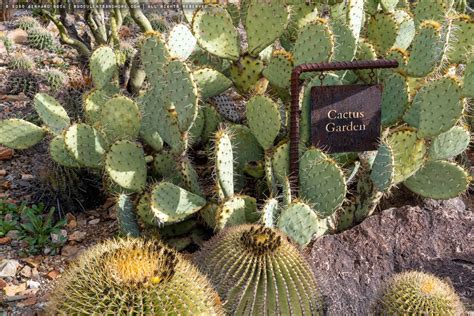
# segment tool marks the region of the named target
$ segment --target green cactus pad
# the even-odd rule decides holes
[[[224,94],[211,98],[210,102],[223,119],[236,123],[241,123],[245,118],[245,101],[242,96],[236,93],[231,92],[228,94]]]
[[[264,68],[265,68],[263,62],[259,59],[254,58],[250,56],[243,56],[238,62],[233,64],[230,69],[230,77],[239,92],[245,94],[249,92],[254,89],[258,81],[261,77],[261,74]]]
[[[247,32],[248,40],[248,51],[252,56],[256,56],[268,46],[274,42],[284,31],[288,20],[288,12],[286,9],[285,1],[281,0],[271,1],[272,2],[251,1],[247,9],[245,28]]]
[[[280,217],[279,216],[277,227],[301,246],[305,246],[310,242],[312,238],[323,235],[328,230],[326,220],[318,218],[315,212],[306,204],[302,202],[294,202],[282,211]]]
[[[261,221],[264,226],[267,227],[273,228],[275,226],[275,222],[277,215],[279,204],[277,199],[273,198],[266,200],[264,205],[263,206],[261,211],[262,215]]]
[[[60,165],[71,168],[77,168],[81,166],[79,164],[69,152],[66,147],[63,135],[58,135],[52,139],[49,145],[49,152],[51,157],[54,161]]]
[[[428,20],[433,20],[438,22],[443,23],[449,8],[448,1],[444,0],[420,0],[416,2],[416,6],[413,12],[415,19],[415,23],[417,27],[425,21]]]
[[[202,108],[203,110],[205,121],[204,128],[201,135],[203,142],[207,142],[213,135],[222,119],[218,112],[217,112],[215,108],[207,104],[207,105]]]
[[[294,42],[297,38],[299,30],[305,25],[309,22],[314,20],[318,18],[318,11],[317,4],[305,2],[300,2],[296,1],[288,5],[289,17],[288,25],[286,29],[280,38],[280,42],[285,49],[291,50]]]
[[[86,124],[79,123],[71,126],[66,131],[64,136],[66,147],[70,154],[84,167],[99,168],[105,153],[105,141],[98,131],[92,127]]]
[[[177,168],[177,164],[175,156],[168,152],[162,151],[155,155],[153,164],[154,170],[158,175],[162,177],[167,181],[172,183],[176,185],[180,185],[182,180],[182,176]]]
[[[464,104],[461,99],[461,89],[456,79],[449,77],[445,77],[429,83],[420,90],[414,98],[411,106],[405,114],[404,119],[411,126],[418,128],[418,137],[432,137],[449,130],[459,121],[464,109]]]
[[[171,183],[165,182],[161,182],[152,187],[150,199],[150,207],[154,214],[156,220],[160,223],[174,223],[179,222],[198,211],[206,205],[206,200],[199,196],[181,188]]]
[[[367,36],[368,40],[372,43],[377,51],[380,55],[384,55],[388,49],[392,47],[396,40],[399,30],[399,24],[393,14],[382,13],[378,13],[371,17],[368,23],[367,30]]]
[[[349,0],[347,4],[347,22],[355,38],[359,39],[364,19],[364,0]]]
[[[289,175],[289,144],[286,142],[277,146],[273,151],[273,158],[272,156],[274,174],[279,182],[282,183],[285,177]]]
[[[17,119],[8,119],[6,120],[0,120],[0,144],[15,149],[25,149],[33,146],[41,141],[45,135],[45,131],[41,128],[29,122],[23,120]]]
[[[413,271],[409,271],[394,275],[388,282],[377,301],[374,309],[376,315],[463,315],[463,307],[461,302],[452,285],[432,275],[425,273]]]
[[[279,133],[281,126],[281,118],[278,105],[269,98],[262,96],[254,96],[247,102],[247,119],[250,129],[262,147],[266,150],[272,147],[275,140]]]
[[[245,168],[249,163],[262,160],[264,156],[264,153],[262,148],[255,137],[247,126],[243,125],[231,125],[229,129],[232,136],[231,140],[235,162],[235,171],[234,175],[235,177],[234,190],[239,191],[243,189],[243,181],[240,181]]]
[[[198,195],[203,196],[203,193],[200,186],[197,173],[191,162],[187,158],[183,158],[179,163],[178,167],[181,174],[182,182],[184,188],[193,193]]]
[[[379,148],[375,159],[372,165],[372,170],[370,176],[370,178],[374,184],[378,191],[383,192],[388,190],[393,183],[394,171],[395,173],[394,164],[395,164],[393,152],[391,148],[388,144],[382,144]]]
[[[219,194],[220,198],[226,198],[230,197],[234,195],[234,161],[233,150],[230,135],[225,131],[221,130],[216,133],[215,138],[215,161],[216,169],[217,185],[219,190]]]
[[[325,217],[330,215],[334,212],[336,208],[340,206],[344,200],[346,195],[346,181],[343,172],[334,161],[328,158],[324,159],[324,155],[319,149],[310,149],[300,158],[300,178],[301,196],[310,203],[321,217]]]
[[[293,59],[291,54],[283,50],[278,51],[274,51],[272,57],[268,66],[264,69],[263,74],[269,81],[270,84],[275,87],[285,89],[289,88],[291,80],[291,73],[293,69]]]
[[[380,0],[380,4],[382,8],[385,12],[393,12],[397,6],[399,2],[399,0]]]
[[[469,62],[467,64],[464,71],[463,88],[462,93],[464,97],[466,97],[474,99],[474,55]]]
[[[125,236],[138,237],[140,236],[139,228],[135,216],[134,204],[130,196],[125,194],[120,194],[117,198],[115,208],[117,216],[117,220],[119,228],[120,233]]]
[[[106,155],[105,165],[105,169],[109,177],[117,184],[124,189],[136,192],[136,191],[140,191],[146,186],[147,168],[143,148],[138,144],[128,141],[118,141],[112,145]]]
[[[454,163],[446,161],[429,161],[411,177],[404,181],[405,186],[412,191],[424,197],[428,198],[444,200],[450,199],[458,196],[464,193],[468,189],[471,179],[466,171],[458,165]]]
[[[213,203],[208,203],[199,213],[200,219],[209,227],[213,229],[215,229],[216,225],[216,218],[217,210],[219,206],[217,204]]]
[[[429,153],[430,159],[435,160],[450,159],[460,154],[468,148],[471,138],[470,131],[466,127],[456,126],[446,132],[439,135],[433,139],[430,146]]]
[[[189,131],[189,140],[188,142],[190,146],[192,146],[201,141],[201,136],[203,132],[205,125],[205,116],[203,108],[200,105],[198,112],[198,114],[194,123]]]
[[[141,45],[141,60],[143,64],[146,74],[153,85],[159,85],[163,79],[163,73],[165,65],[167,64],[170,58],[169,50],[168,49],[161,34],[157,32],[147,32],[145,36]]]
[[[334,37],[326,20],[321,19],[307,24],[299,31],[299,34],[293,48],[294,64],[297,65],[309,63],[314,63],[330,61],[333,55],[334,49]]]
[[[169,48],[169,52],[171,57],[177,58],[182,61],[186,60],[193,52],[197,42],[196,38],[194,36],[186,25],[182,24],[178,24],[173,27],[169,34],[167,44]]]
[[[106,91],[97,89],[93,89],[87,93],[84,97],[84,110],[87,123],[91,125],[94,125],[99,122],[100,118],[101,109],[110,98],[110,97]]]
[[[474,24],[474,20],[466,15],[461,15],[452,21],[452,25],[453,33],[450,38],[449,48],[448,53],[448,58],[451,63],[460,64],[464,63],[468,59],[470,54],[474,51],[474,38],[473,34]]]
[[[225,76],[221,73],[211,68],[203,68],[193,72],[193,77],[196,81],[202,99],[205,99],[216,96],[220,94],[228,89],[232,86],[232,81]]]
[[[212,54],[224,58],[234,60],[238,60],[240,51],[239,42],[239,35],[236,29],[234,28],[232,18],[225,8],[217,6],[205,6],[197,11],[194,16],[192,26],[194,34],[200,46]]]
[[[355,55],[357,46],[357,41],[348,25],[338,21],[331,21],[331,28],[334,35],[334,50],[333,61],[349,61],[353,59]]]
[[[394,48],[398,48],[404,50],[408,49],[412,42],[414,38],[415,34],[415,24],[413,19],[410,14],[403,10],[396,10],[394,13],[394,17],[399,25],[399,29],[397,37],[393,46]]]
[[[38,114],[48,129],[53,133],[57,134],[69,127],[70,123],[70,119],[66,111],[59,103],[56,99],[46,94],[42,93],[37,93],[34,99],[35,110]]]
[[[443,45],[441,39],[440,24],[434,21],[425,21],[420,26],[413,40],[412,47],[413,47],[411,51],[407,66],[407,72],[410,77],[424,77],[433,71],[438,63],[441,56]]]
[[[366,40],[360,39],[358,45],[359,45],[356,54],[356,59],[359,60],[375,60],[377,59],[377,55],[375,49],[371,43]],[[356,70],[355,72],[360,79],[367,83],[371,83],[371,79],[370,77],[371,71],[369,70]]]
[[[101,126],[107,138],[112,141],[128,138],[129,139],[134,139],[139,135],[141,120],[140,113],[137,103],[126,97],[121,96],[112,98],[105,103],[101,110],[100,121]]]
[[[415,130],[405,129],[392,133],[387,140],[388,145],[393,149],[395,173],[393,182],[396,184],[405,180],[411,176],[422,166],[424,157],[426,152],[426,147],[424,139],[417,139],[417,134]]]
[[[101,89],[110,84],[112,80],[117,74],[117,70],[116,57],[114,51],[109,47],[103,46],[96,49],[90,58],[90,63],[89,67],[91,72],[92,80],[94,84],[97,89]]]
[[[256,222],[258,219],[257,206],[256,201],[253,197],[242,195],[237,195],[231,197],[222,203],[219,207],[216,212],[216,230],[221,230],[227,227],[237,226],[251,222]],[[255,214],[257,216],[255,219]]]
[[[229,1],[225,7],[232,19],[234,27],[238,27],[240,22],[240,10],[239,6],[235,3],[230,3]]]
[[[190,129],[198,113],[198,92],[196,84],[191,74],[191,71],[186,64],[178,60],[173,60],[168,64],[167,81],[169,96],[170,107],[174,106],[178,115],[178,124],[181,132],[185,132]]]
[[[382,111],[381,121],[383,126],[388,126],[392,125],[401,120],[404,113],[408,106],[409,99],[407,82],[405,77],[397,73],[393,73],[383,79],[383,84],[382,103],[381,107]]]

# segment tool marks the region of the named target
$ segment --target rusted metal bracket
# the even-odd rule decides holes
[[[300,133],[299,129],[300,123],[299,96],[302,83],[300,79],[301,74],[307,72],[330,71],[342,70],[365,69],[392,68],[397,68],[399,65],[396,60],[391,61],[383,60],[369,60],[371,61],[331,62],[298,65],[293,69],[291,77],[291,97],[290,120],[290,180],[292,188],[297,191],[298,190],[299,172],[299,143]]]

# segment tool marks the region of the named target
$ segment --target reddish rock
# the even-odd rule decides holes
[[[6,236],[1,238],[0,239],[0,245],[5,245],[10,243],[12,239],[11,237]]]
[[[66,257],[71,257],[75,256],[78,253],[79,249],[78,247],[71,245],[64,245],[61,251],[61,255],[65,256]]]
[[[72,241],[81,242],[86,238],[87,234],[86,232],[79,231],[75,231],[69,236],[69,240]]]
[[[12,149],[0,146],[0,160],[9,160],[13,158],[14,151]]]
[[[60,272],[56,270],[51,270],[53,271],[48,272],[46,276],[47,278],[51,280],[55,280],[60,274]]]
[[[18,303],[17,302],[17,307],[21,307],[19,308],[35,305],[37,303],[37,299],[36,296],[31,296],[26,299]]]
[[[4,279],[0,278],[0,290],[2,290],[8,285],[6,281]]]
[[[3,177],[7,175],[7,171],[4,169],[0,169],[0,176]]]
[[[65,216],[65,217],[67,221],[67,227],[70,229],[75,229],[73,228],[77,227],[77,222],[76,218],[73,214],[69,213],[68,212]]]

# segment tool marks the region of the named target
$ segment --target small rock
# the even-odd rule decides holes
[[[65,216],[65,217],[67,221],[67,227],[71,229],[75,228],[77,225],[77,221],[76,217],[72,214],[71,213],[67,213]]]
[[[19,295],[28,296],[28,297],[33,296],[39,291],[39,289],[35,289],[29,288],[24,291],[20,292]]]
[[[4,41],[0,41],[0,55],[1,55],[5,56],[7,53],[7,51],[3,42]]]
[[[56,270],[51,270],[53,271],[48,272],[46,276],[47,278],[51,280],[55,280],[60,274],[60,272]]]
[[[19,262],[16,260],[9,259],[5,259],[0,262],[0,277],[13,277],[16,275],[16,271],[19,266]]]
[[[27,32],[21,29],[16,29],[7,33],[7,38],[11,39],[14,43],[18,44],[22,44],[27,42],[27,38],[28,36]]]
[[[85,238],[87,235],[87,233],[85,232],[79,231],[75,231],[69,236],[69,240],[71,241],[82,242]]]
[[[1,238],[0,239],[0,245],[5,245],[10,243],[12,239],[11,237],[6,236]]]
[[[16,295],[16,294],[26,290],[27,286],[26,283],[22,283],[18,285],[9,285],[7,286],[3,289],[6,296],[12,296]]]
[[[7,171],[4,169],[0,169],[0,176],[1,176],[3,177],[7,175]]]
[[[6,236],[11,238],[13,240],[17,240],[19,237],[20,232],[17,230],[10,230],[6,235]]]
[[[0,146],[0,160],[9,160],[13,158],[13,155],[14,153],[12,149]]]
[[[68,257],[71,257],[77,254],[79,250],[79,248],[75,246],[69,245],[67,245],[63,247],[61,251],[61,255]]]
[[[95,225],[99,223],[100,222],[100,218],[96,218],[96,219],[91,220],[87,223],[90,225]]]
[[[37,300],[36,296],[32,296],[28,298],[18,303],[17,302],[17,306],[21,308],[24,307],[31,306],[37,303]]]
[[[52,58],[51,62],[52,64],[59,65],[64,64],[64,60],[62,58],[55,56],[57,57]]]
[[[8,285],[6,281],[1,278],[0,279],[0,290],[2,290]]]
[[[20,275],[26,278],[30,278],[32,275],[32,271],[31,267],[30,267],[27,265],[23,267],[20,271]]]
[[[30,257],[23,259],[24,262],[32,268],[36,268],[37,267],[41,264],[42,260],[43,260],[41,256],[36,256],[38,257]]]
[[[31,289],[39,289],[40,287],[40,283],[36,281],[30,280],[28,280],[27,283],[28,288]]]
[[[61,244],[67,241],[67,237],[68,235],[66,230],[62,229],[57,234],[55,233],[51,233],[51,239],[54,244]]]
[[[33,175],[29,174],[22,174],[21,176],[21,180],[29,181],[34,179],[35,177]]]

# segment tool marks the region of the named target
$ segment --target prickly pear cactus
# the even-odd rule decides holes
[[[121,312],[128,313],[133,310],[137,315],[158,314],[178,314],[223,315],[220,299],[207,280],[193,265],[185,260],[180,254],[164,245],[158,241],[148,242],[137,239],[117,239],[105,242],[90,249],[79,258],[78,262],[63,275],[54,292],[49,309],[49,313],[115,314]]]
[[[269,311],[273,314],[286,315],[293,313],[303,315],[322,315],[322,298],[315,280],[308,266],[297,249],[286,240],[285,236],[276,230],[254,225],[242,225],[225,230],[206,243],[202,251],[197,254],[194,259],[201,271],[208,276],[224,302],[224,309],[228,314],[237,315],[262,315]],[[227,265],[221,263],[232,263]]]
[[[11,148],[18,149],[25,149],[34,145],[41,141],[45,134],[45,131],[41,128],[29,122],[23,120],[17,119],[10,119],[6,120],[0,121],[0,144]]]
[[[450,284],[432,275],[420,272],[412,271],[401,273],[393,276],[384,289],[375,305],[375,311],[377,315],[398,314],[396,315],[407,314],[422,314],[445,315],[459,315],[463,314],[463,307],[458,296]]]

